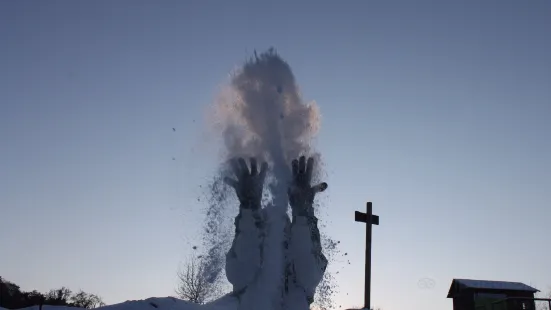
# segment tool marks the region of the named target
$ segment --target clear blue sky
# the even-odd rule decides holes
[[[364,226],[353,221],[354,210],[364,210],[366,201],[372,201],[382,224],[374,228],[373,259],[373,304],[386,309],[452,309],[446,294],[453,277],[521,281],[544,290],[551,284],[549,235],[551,212],[551,1],[350,1],[342,2],[296,1],[231,1],[119,1],[0,1],[0,274],[27,289],[48,290],[62,285],[99,294],[109,303],[174,294],[176,268],[189,255],[202,219],[197,200],[199,189],[215,168],[215,147],[202,137],[204,111],[229,71],[257,50],[275,46],[292,67],[306,100],[317,100],[324,118],[318,144],[328,167],[328,206],[322,220],[329,221],[328,234],[341,242],[342,259],[334,265],[340,289],[336,304],[347,306],[362,304]],[[436,285],[431,291],[418,288],[421,278],[433,278]]]

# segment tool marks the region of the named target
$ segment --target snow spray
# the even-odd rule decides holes
[[[209,281],[223,281],[223,274],[225,255],[231,244],[233,233],[233,219],[238,211],[238,203],[235,199],[233,189],[222,182],[222,177],[227,174],[226,160],[237,157],[257,157],[259,161],[267,161],[270,165],[270,173],[265,186],[263,204],[270,219],[268,226],[271,232],[265,241],[264,266],[269,272],[266,276],[271,278],[263,289],[268,296],[274,296],[284,281],[273,281],[274,277],[284,276],[284,263],[283,250],[285,217],[288,211],[287,188],[291,179],[290,162],[302,155],[316,158],[314,181],[318,181],[323,167],[320,154],[313,150],[311,144],[320,127],[320,110],[315,102],[303,103],[295,78],[290,67],[272,48],[260,55],[256,54],[241,67],[231,74],[229,83],[223,87],[213,105],[209,115],[209,122],[220,136],[222,147],[223,164],[207,188],[208,203],[203,238],[203,242],[207,252],[204,254]],[[332,277],[328,274],[318,288],[318,298],[328,307],[333,292]],[[322,235],[325,242],[324,253],[331,260],[331,253],[326,252],[335,252],[336,242]]]

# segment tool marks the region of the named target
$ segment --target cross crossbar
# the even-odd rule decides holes
[[[355,211],[355,220],[356,222],[360,222],[367,223],[367,220],[368,218],[366,213],[358,212],[360,211]],[[377,215],[371,215],[371,224],[374,225],[379,225],[379,216]]]

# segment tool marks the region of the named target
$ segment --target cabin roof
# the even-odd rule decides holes
[[[460,279],[453,279],[448,293],[447,298],[454,298],[456,294],[466,289],[485,290],[517,291],[522,291],[534,293],[539,291],[537,289],[520,282],[492,281],[484,280]]]

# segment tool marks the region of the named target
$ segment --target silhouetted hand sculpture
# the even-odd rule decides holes
[[[313,215],[313,202],[316,193],[325,191],[328,187],[327,183],[323,182],[312,187],[310,183],[312,177],[314,162],[314,158],[309,158],[306,162],[306,158],[303,156],[298,160],[293,160],[292,165],[292,171],[293,179],[291,185],[288,190],[289,202],[291,206],[293,216],[308,216]]]
[[[232,159],[231,164],[232,168],[237,180],[226,177],[224,179],[225,183],[231,186],[235,189],[238,198],[240,202],[240,207],[246,209],[251,209],[255,210],[260,209],[264,182],[268,166],[266,162],[262,163],[260,171],[258,171],[257,162],[255,158],[250,158],[250,171],[243,157],[238,159]]]

